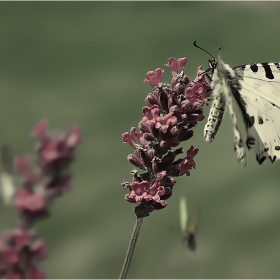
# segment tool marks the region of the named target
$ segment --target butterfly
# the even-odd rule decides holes
[[[222,120],[226,106],[227,106],[233,123],[234,141],[234,148],[237,153],[237,161],[246,165],[246,153],[243,140],[239,129],[235,111],[232,104],[236,102],[241,112],[246,129],[246,139],[245,144],[249,150],[253,150],[256,155],[256,159],[259,164],[262,164],[266,158],[270,159],[272,163],[280,158],[280,62],[259,63],[237,66],[232,68],[227,64],[223,62],[218,52],[218,59],[209,60],[210,67],[204,72],[208,78],[214,100],[211,107],[207,123],[204,129],[204,137],[207,142],[213,142]],[[198,47],[195,42],[195,46]]]
[[[199,209],[197,209],[197,210],[194,217],[192,225],[187,227],[188,222],[188,218],[187,203],[185,198],[181,197],[179,206],[180,212],[180,222],[181,228],[183,235],[182,241],[185,246],[191,251],[193,252],[196,250],[197,244],[196,238],[197,232],[197,226],[199,213]]]

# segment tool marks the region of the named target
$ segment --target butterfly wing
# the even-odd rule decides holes
[[[279,63],[260,63],[235,67],[234,70],[239,79],[240,86],[239,95],[234,94],[234,97],[240,108],[247,127],[247,138],[246,142],[249,149],[252,148],[256,155],[256,159],[260,165],[268,156],[272,162],[280,158],[280,70]]]

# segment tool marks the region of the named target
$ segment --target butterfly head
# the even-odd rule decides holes
[[[211,60],[208,60],[209,66],[209,68],[205,71],[207,72],[211,71],[211,72],[215,71],[213,70],[216,69],[217,65],[217,60],[215,59]]]
[[[211,76],[212,76],[214,71],[217,67],[219,63],[220,59],[219,56],[219,52],[221,48],[218,49],[218,57],[217,59],[209,52],[202,48],[196,44],[196,40],[194,43],[194,46],[202,50],[211,56],[214,59],[208,60],[209,66],[210,67],[206,70],[205,71],[206,76],[208,77],[211,82]]]

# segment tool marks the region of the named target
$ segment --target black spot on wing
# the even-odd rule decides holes
[[[275,146],[275,150],[278,151],[280,150],[280,146]]]
[[[257,64],[252,64],[251,63],[250,68],[254,73],[258,72],[258,68]]]
[[[259,155],[256,155],[256,159],[257,161],[260,165],[265,161],[266,157],[265,156],[259,157]]]
[[[270,65],[267,63],[261,63],[264,68],[266,75],[267,78],[270,79],[274,79],[274,76],[271,69]]]
[[[269,157],[272,163],[274,163],[276,161],[277,157],[275,156],[272,158],[270,155]]]
[[[263,124],[264,122],[262,117],[260,116],[258,116],[258,122],[259,124]]]
[[[248,127],[250,128],[254,125],[255,121],[255,120],[254,116],[251,116],[247,115],[248,122],[246,123],[248,123]]]
[[[280,69],[280,64],[278,62],[274,62],[274,64],[279,71]]]

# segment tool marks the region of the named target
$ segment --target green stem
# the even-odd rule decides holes
[[[143,218],[137,218],[136,221],[132,234],[128,249],[126,255],[122,269],[120,274],[119,279],[125,279],[131,262],[134,251],[139,233],[141,228]]]

